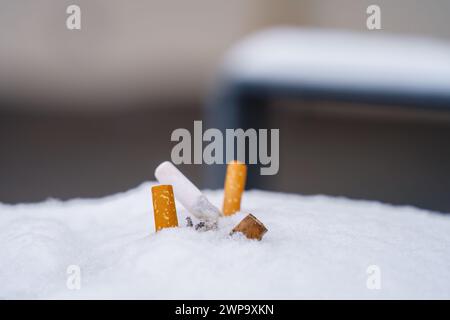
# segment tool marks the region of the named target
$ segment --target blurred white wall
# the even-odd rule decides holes
[[[365,30],[366,7],[373,3],[381,5],[383,32],[412,33],[450,38],[449,16],[450,2],[445,0],[421,1],[417,0],[375,1],[329,0],[230,0],[226,1],[210,0],[190,0],[182,1],[166,0],[130,1],[108,0],[14,0],[0,0],[0,96],[11,96],[20,100],[39,101],[40,108],[49,108],[53,110],[96,108],[125,108],[131,104],[129,99],[150,98],[159,101],[181,100],[202,101],[215,70],[227,48],[246,35],[261,28],[284,24],[317,27]],[[76,4],[82,8],[82,31],[70,31],[65,28],[66,6]],[[16,103],[13,108],[38,108],[34,103]],[[1,104],[0,108],[8,108],[9,104]]]
[[[418,0],[310,0],[305,0],[301,1],[293,1],[299,9],[304,8],[307,13],[301,15],[304,24],[330,28],[342,28],[366,31],[366,17],[365,12],[367,7],[372,4],[380,5],[383,32],[413,34],[426,36],[439,37],[450,39],[450,1],[446,0],[430,0],[428,1]],[[292,10],[293,13],[299,10]]]
[[[89,0],[53,1],[49,0],[29,1],[17,0],[0,2],[0,85],[3,93],[14,93],[18,96],[39,99],[61,97],[68,102],[55,107],[83,108],[83,103],[68,103],[72,100],[82,102],[86,99],[115,100],[144,94],[163,99],[188,99],[203,94],[208,76],[219,61],[224,50],[243,35],[260,27],[270,19],[269,0],[236,0],[222,1],[200,0],[179,1],[167,0],[133,1],[95,1]],[[66,7],[71,4],[80,5],[82,14],[82,29],[78,31],[67,30],[65,23],[67,16]],[[99,102],[98,106],[107,105]],[[25,109],[28,104],[21,104]]]

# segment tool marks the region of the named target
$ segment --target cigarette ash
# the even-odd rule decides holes
[[[242,211],[228,217],[219,217],[217,229],[201,232],[185,225],[186,218],[191,217],[192,225],[199,224],[199,220],[189,214],[176,199],[179,228],[168,228],[155,233],[152,203],[149,193],[152,185],[147,183],[131,191],[100,199],[63,201],[50,200],[42,203],[14,205],[0,204],[0,298],[66,298],[207,299],[276,299],[333,298],[337,299],[450,298],[450,217],[410,207],[397,207],[371,202],[321,196],[304,196],[248,190],[243,198]],[[254,214],[269,230],[262,241],[249,240],[239,232],[230,237],[229,233],[248,213]],[[368,290],[366,284],[368,278],[367,267],[377,264],[381,269],[382,290]],[[79,265],[81,272],[81,290],[67,289],[67,268],[71,265]],[[213,204],[220,207],[223,200],[223,190],[203,192]]]
[[[215,229],[217,226],[217,218],[221,216],[221,212],[213,205],[210,202],[203,194],[198,196],[195,201],[193,206],[192,206],[191,210],[196,216],[202,220],[201,223],[203,229]]]
[[[203,221],[200,221],[194,225],[194,224],[191,217],[186,217],[186,227],[193,227],[198,231],[204,231],[213,230],[217,229],[217,222],[212,224],[208,225]]]

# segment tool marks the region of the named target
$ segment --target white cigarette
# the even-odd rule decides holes
[[[206,196],[180,171],[169,161],[165,161],[158,166],[155,171],[155,178],[162,184],[167,184],[172,185],[176,199],[192,214],[199,219],[212,224],[216,223],[221,214],[220,210],[210,203]]]

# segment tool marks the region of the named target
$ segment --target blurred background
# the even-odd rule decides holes
[[[330,0],[208,0],[168,1],[56,0],[14,1],[0,0],[0,202],[10,203],[33,202],[50,198],[98,197],[130,189],[147,180],[154,180],[153,171],[160,162],[170,159],[170,152],[175,143],[170,141],[171,132],[177,128],[193,129],[193,121],[207,119],[211,112],[211,98],[217,90],[224,60],[230,50],[256,32],[274,27],[311,28],[403,37],[419,36],[445,43],[450,40],[450,2],[443,0],[424,1],[414,0],[376,0],[381,9],[382,30],[369,31],[366,26],[366,9],[374,1]],[[450,116],[442,102],[437,109],[425,107],[392,107],[397,101],[349,101],[318,94],[313,99],[274,97],[264,101],[266,117],[270,118],[269,128],[280,128],[280,170],[278,175],[265,178],[258,187],[271,190],[309,194],[323,194],[409,205],[450,213]],[[182,165],[181,169],[202,188],[220,187],[208,177],[209,171],[202,165]],[[81,30],[67,30],[65,23],[67,18],[66,9],[71,3],[81,6]],[[258,109],[254,107],[254,117],[258,117]]]

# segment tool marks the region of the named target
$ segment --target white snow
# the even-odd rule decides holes
[[[175,298],[233,299],[246,298],[360,298],[364,299],[393,298],[450,298],[450,217],[410,207],[396,207],[368,201],[359,201],[322,196],[305,196],[257,191],[249,191],[244,194],[242,212],[230,217],[220,218],[218,231],[199,232],[185,226],[186,210],[176,203],[181,227],[155,233],[151,203],[151,183],[146,183],[133,190],[101,199],[64,201],[51,200],[35,204],[10,205],[0,204],[0,298],[148,298],[152,299]],[[268,230],[262,241],[249,240],[240,235],[228,236],[230,231],[246,214],[252,213],[265,224]],[[71,265],[78,265],[81,269],[81,290],[68,290],[66,269]],[[381,271],[381,290],[369,290],[365,284],[369,276],[366,271],[370,265],[377,265]],[[204,191],[211,202],[220,207],[222,200],[222,191]]]
[[[259,32],[245,39],[232,48],[227,55],[223,66],[225,75],[242,80],[275,82],[316,87],[346,88],[351,90],[366,89],[433,94],[448,96],[450,88],[450,43],[439,39],[411,36],[402,36],[376,33],[341,31],[326,29],[310,29],[287,27],[276,27]]]

